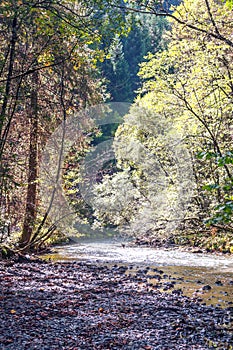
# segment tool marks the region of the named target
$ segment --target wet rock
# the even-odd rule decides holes
[[[158,272],[159,270],[156,268],[155,268],[150,269],[154,272]]]
[[[183,293],[182,289],[174,289],[172,292],[172,294],[178,295],[182,295]]]
[[[161,276],[157,274],[153,275],[152,275],[154,279],[156,279],[160,281],[161,280]]]
[[[216,284],[214,285],[223,286],[223,283],[219,280],[218,280],[214,283]]]
[[[166,282],[165,281],[164,285],[167,291],[167,289],[175,288],[174,287],[174,283]]]
[[[233,317],[233,307],[228,307],[226,310],[231,312]],[[229,303],[230,305],[230,302]],[[232,303],[231,302],[231,304],[232,304]]]
[[[207,291],[212,289],[210,285],[206,285],[202,287],[202,289],[203,291]]]
[[[195,299],[198,301],[196,302],[202,302],[203,300],[203,299],[199,297]]]
[[[121,274],[124,274],[127,270],[128,269],[127,266],[122,266],[118,267],[117,271]]]

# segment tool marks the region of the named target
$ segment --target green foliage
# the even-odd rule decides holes
[[[161,111],[164,110],[167,116],[172,115],[177,126],[183,128],[186,135],[191,152],[196,151],[199,161],[193,163],[197,183],[199,203],[203,203],[202,209],[207,213],[216,208],[216,203],[222,203],[229,199],[225,192],[228,188],[229,194],[231,185],[226,183],[226,178],[231,178],[232,151],[230,150],[232,141],[231,135],[232,107],[232,101],[231,97],[232,91],[228,75],[232,68],[232,64],[226,65],[221,63],[227,56],[231,56],[228,45],[221,43],[217,44],[214,40],[206,42],[201,40],[201,34],[189,29],[181,29],[178,24],[174,22],[168,51],[156,56],[149,56],[149,62],[142,65],[141,74],[145,80],[144,90],[152,91],[154,100],[160,101]],[[195,25],[197,16],[203,19],[207,15],[205,7],[200,4],[188,3],[180,6],[177,13],[182,18],[186,14]],[[216,16],[215,20],[219,22],[219,18],[231,15],[224,6],[216,13],[214,3],[210,2],[212,14]],[[230,219],[229,215],[223,215],[223,222]],[[229,28],[223,28],[223,32],[228,36]],[[210,184],[205,184],[208,178],[212,180]],[[213,190],[207,194],[203,190]],[[228,205],[225,210],[229,213]],[[170,111],[168,105],[173,106]],[[206,25],[205,30],[210,30]],[[162,101],[166,101],[163,105]]]
[[[28,1],[16,1],[9,0],[1,2],[0,15],[1,20],[0,27],[0,134],[0,160],[1,214],[11,221],[10,230],[19,232],[23,226],[24,218],[30,216],[27,205],[25,214],[25,201],[28,197],[28,204],[33,201],[37,204],[31,205],[38,215],[37,219],[31,217],[29,228],[34,228],[34,232],[28,234],[31,248],[34,243],[38,246],[40,239],[44,241],[51,233],[46,236],[46,224],[51,206],[49,205],[50,199],[43,208],[38,208],[40,182],[36,173],[38,165],[37,161],[44,145],[50,136],[63,119],[68,119],[71,114],[86,106],[104,101],[107,94],[97,68],[98,62],[103,61],[110,42],[117,35],[127,31],[126,24],[124,20],[124,13],[108,6],[105,1],[63,1],[51,0],[39,2],[34,0]],[[36,136],[38,142],[34,142],[33,147],[38,151],[34,158],[35,162],[33,169],[28,169],[29,149],[30,141],[32,135]],[[34,195],[27,196],[26,189],[34,186]],[[34,170],[35,177],[32,182],[27,178]],[[38,127],[33,129],[31,120],[36,120]],[[32,91],[34,91],[34,111],[32,107]],[[38,78],[37,86],[34,78],[35,71]],[[90,210],[84,207],[84,214]],[[45,231],[41,229],[45,224]],[[68,190],[73,191],[72,186]]]
[[[91,143],[94,146],[109,139],[114,137],[115,135],[115,133],[119,125],[119,123],[113,123],[109,124],[106,124],[99,126],[99,133],[98,131],[97,135],[93,135],[93,139]]]
[[[209,225],[219,223],[227,223],[232,222],[233,214],[233,201],[231,200],[229,200],[225,202],[225,203],[217,205],[214,209],[216,212],[213,218],[209,219],[206,223]]]
[[[63,187],[65,191],[67,197],[71,206],[74,210],[77,216],[78,220],[84,223],[93,223],[93,211],[91,207],[86,203],[81,194],[79,189],[79,185],[82,180],[80,176],[80,167],[81,161],[87,154],[89,150],[92,139],[90,137],[85,139],[82,143],[74,144],[71,148],[66,158],[65,163],[65,169],[63,173]]]
[[[214,224],[223,223],[231,223],[233,218],[233,178],[225,178],[222,183],[216,183],[208,184],[203,186],[203,190],[210,191],[208,192],[217,191],[221,191],[223,194],[223,198],[222,202],[214,207],[214,211],[212,217],[204,221],[209,226]],[[233,164],[233,152],[228,150],[225,154],[221,155],[214,152],[201,152],[197,155],[199,159],[203,159],[207,161],[213,158],[218,167],[222,167],[226,165]]]
[[[184,0],[168,20],[142,14],[127,15],[125,6],[132,6],[136,11],[145,10],[152,13],[171,13],[170,5],[177,5],[178,1],[165,1],[162,8],[161,1],[151,3],[147,1],[91,0],[87,2],[79,1],[15,1],[9,0],[1,2],[0,45],[0,102],[2,106],[0,123],[1,139],[0,155],[1,161],[1,229],[4,237],[7,225],[19,233],[24,216],[24,202],[27,185],[30,121],[32,113],[30,96],[33,89],[37,92],[38,132],[39,153],[51,134],[62,121],[85,106],[106,100],[107,96],[98,71],[100,65],[108,82],[108,88],[114,101],[133,101],[136,90],[140,89],[140,93],[124,123],[116,132],[114,145],[118,164],[105,164],[99,177],[99,183],[95,189],[96,201],[93,209],[83,199],[77,188],[81,180],[80,160],[86,156],[90,147],[104,141],[106,137],[115,135],[115,127],[104,126],[90,138],[86,134],[79,145],[75,144],[67,157],[63,174],[64,188],[71,203],[79,215],[82,222],[99,225],[126,226],[135,234],[173,234],[179,220],[178,230],[191,215],[194,221],[206,219],[209,225],[220,224],[232,226],[232,166],[233,162],[232,143],[232,76],[233,72],[232,55],[232,0],[218,2],[208,0],[209,10],[203,1]],[[48,227],[48,235],[43,231],[34,233],[30,240],[39,244],[48,238],[51,232]],[[37,207],[38,219],[31,224],[39,228],[45,217]],[[31,75],[36,71],[39,75],[39,84],[36,88]],[[143,84],[137,75],[139,62],[141,66],[139,74]],[[171,26],[171,31],[163,31]]]
[[[133,105],[123,124],[119,127],[115,135],[114,146],[119,171],[111,176],[106,176],[101,183],[95,187],[95,215],[99,222],[105,224],[110,223],[118,226],[120,230],[129,234],[140,235],[157,232],[160,236],[169,236],[174,229],[178,214],[181,219],[185,214],[185,208],[189,195],[188,191],[184,192],[184,185],[191,184],[190,171],[181,175],[188,160],[182,157],[186,154],[185,146],[181,141],[182,136],[174,128],[171,122],[160,116],[152,108],[147,106],[145,100],[140,100],[137,104]],[[182,198],[178,197],[178,192],[182,193]],[[178,148],[175,143],[179,144]]]
[[[225,154],[221,154],[213,152],[207,151],[203,151],[198,153],[197,156],[200,159],[209,160],[213,158],[218,166],[219,167],[223,167],[224,165],[233,164],[233,151],[229,151],[231,150],[227,151],[226,150]]]
[[[226,3],[226,4],[230,10],[231,9],[233,8],[233,0],[222,0],[222,2]]]
[[[233,253],[233,236],[232,232],[226,232],[228,231],[223,232],[219,231],[214,227],[212,229],[200,231],[202,230],[198,229],[196,233],[193,229],[192,232],[182,232],[177,236],[174,237],[175,243],[179,245],[187,245],[200,248],[209,252],[214,252],[219,251],[223,253]]]
[[[194,2],[185,0],[174,13],[174,18],[189,24],[181,26],[178,20],[170,19],[172,29],[164,34],[168,41],[166,50],[147,55],[147,62],[142,62],[139,74],[144,81],[140,93],[123,125],[118,128],[114,143],[118,166],[123,172],[106,178],[101,185],[96,187],[96,194],[100,202],[95,208],[96,217],[104,223],[108,220],[118,225],[127,224],[130,228],[131,233],[149,235],[169,234],[174,235],[176,231],[181,232],[185,229],[203,228],[202,223],[212,217],[211,225],[216,223],[227,230],[231,230],[232,223],[232,91],[231,77],[233,70],[230,36],[233,28],[229,8],[221,3],[217,8],[214,0],[209,0],[210,9],[200,0]],[[117,185],[117,181],[121,182],[123,178],[132,199],[130,203],[126,194]],[[218,38],[205,33],[213,33],[214,22],[222,36]],[[216,247],[220,247],[220,242],[215,242]],[[181,144],[179,151],[175,148]],[[210,12],[213,17],[210,21]],[[158,184],[163,184],[159,189]]]
[[[103,73],[107,80],[107,87],[111,95],[111,100],[120,102],[125,101],[132,102],[136,95],[136,91],[140,88],[141,82],[138,76],[139,64],[144,61],[144,57],[150,52],[155,52],[163,49],[165,45],[162,35],[163,32],[168,25],[167,21],[163,18],[157,18],[152,15],[134,14],[132,15],[128,15],[125,19],[126,24],[130,25],[130,31],[124,36],[116,36],[113,40],[109,49],[107,58],[101,66]]]

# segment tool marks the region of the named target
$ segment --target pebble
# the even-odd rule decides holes
[[[210,344],[214,344],[221,349],[228,349],[228,344],[233,344],[233,335],[224,325],[231,325],[233,317],[233,307],[229,307],[225,310],[200,304],[200,300],[191,299],[182,295],[182,289],[173,289],[170,294],[161,292],[155,288],[149,290],[147,281],[139,276],[126,276],[123,272],[124,268],[117,265],[113,268],[83,263],[52,263],[46,264],[30,263],[18,263],[8,266],[0,262],[0,350],[7,350],[99,350],[141,350],[165,350],[210,349]],[[161,288],[174,288],[174,282],[159,282]]]

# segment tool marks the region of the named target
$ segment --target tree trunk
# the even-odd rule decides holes
[[[10,56],[9,65],[6,83],[5,92],[2,105],[0,117],[0,135],[2,134],[2,130],[4,123],[6,115],[8,101],[11,87],[11,80],[13,72],[14,63],[15,59],[15,50],[17,39],[17,14],[16,14],[12,22],[12,34],[10,50]],[[2,150],[1,149],[1,153],[0,156],[2,154]]]
[[[37,196],[37,190],[38,168],[38,91],[37,93],[39,79],[37,70],[35,71],[32,76],[31,106],[31,113],[30,120],[31,118],[30,133],[30,146],[29,151],[28,174],[28,183],[27,192],[26,207],[23,228],[22,235],[20,241],[20,247],[27,249],[30,242],[35,224],[36,218]]]

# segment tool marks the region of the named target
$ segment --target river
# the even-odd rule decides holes
[[[182,289],[184,295],[203,299],[203,303],[226,307],[233,306],[233,257],[228,255],[205,253],[195,253],[174,248],[164,249],[166,248],[139,247],[131,245],[131,243],[112,238],[104,239],[80,239],[74,244],[55,247],[52,253],[43,257],[55,261],[85,261],[92,264],[120,265],[129,267],[126,273],[137,274],[141,273],[143,282],[146,278],[148,284],[163,285],[163,281],[169,284],[169,282],[175,283],[175,288]],[[158,277],[156,269],[161,268],[161,279],[158,283]],[[167,292],[171,291],[168,287]]]

